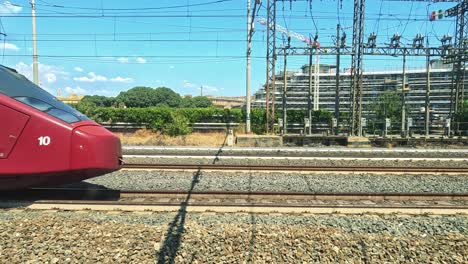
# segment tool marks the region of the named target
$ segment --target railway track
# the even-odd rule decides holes
[[[311,166],[287,166],[257,165],[231,165],[209,164],[196,165],[194,164],[124,164],[123,169],[159,170],[224,170],[247,171],[308,171],[312,172],[316,171],[325,172],[413,172],[444,173],[468,173],[468,168],[430,167],[375,167],[353,166],[345,167],[341,166],[337,167]]]
[[[133,211],[162,212],[188,212],[211,213],[218,212],[227,213],[295,213],[308,214],[335,213],[350,214],[373,213],[434,214],[468,214],[468,194],[436,194],[414,193],[273,193],[257,192],[253,193],[239,192],[194,192],[150,191],[89,190],[70,189],[32,189],[22,193],[18,192],[14,194],[3,193],[0,197],[0,208],[18,208],[61,210]]]

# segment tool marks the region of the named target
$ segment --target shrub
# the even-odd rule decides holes
[[[170,136],[175,136],[186,135],[191,134],[192,130],[189,126],[189,121],[186,117],[176,113],[172,112],[171,114],[170,112],[170,118],[169,122],[165,123],[163,126],[163,133],[164,133]]]

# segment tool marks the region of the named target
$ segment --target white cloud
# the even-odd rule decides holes
[[[204,84],[203,89],[203,91],[217,93],[220,89],[218,87],[206,85],[206,87]]]
[[[97,74],[93,72],[89,72],[87,76],[77,77],[73,78],[73,80],[80,82],[87,82],[91,83],[96,82],[106,82],[108,81],[118,83],[130,83],[134,81],[132,78],[119,76],[112,78]]]
[[[168,69],[174,69],[176,67],[172,65],[168,67],[170,68]]]
[[[223,88],[219,88],[214,86],[206,85],[199,85],[191,82],[187,80],[183,80],[183,87],[189,89],[200,91],[202,86],[203,86],[203,92],[217,93],[221,90],[223,90]]]
[[[183,87],[186,88],[197,88],[197,85],[196,85],[192,83],[187,80],[183,80]]]
[[[132,78],[128,78],[118,76],[118,77],[113,78],[112,77],[111,82],[126,83],[130,83],[134,81],[133,80]]]
[[[53,73],[46,73],[45,76],[48,83],[53,83],[57,81],[57,76]]]
[[[87,93],[88,92],[84,89],[78,86],[74,87],[76,88],[69,87],[65,87],[64,89],[66,93],[67,92],[69,94],[80,94],[82,95]]]
[[[0,11],[1,15],[19,13],[22,9],[22,7],[11,3],[10,1],[5,1],[1,4],[0,5]]]
[[[81,82],[104,82],[108,80],[108,78],[104,76],[95,74],[94,72],[90,72],[89,71],[88,76],[77,77],[73,78],[73,80]]]
[[[83,72],[84,70],[80,67],[74,67],[74,70],[78,72]]]
[[[117,58],[117,61],[121,63],[128,63],[129,61],[129,59],[125,57],[119,57],[121,58]]]
[[[54,83],[60,79],[64,80],[68,79],[69,73],[65,71],[59,66],[50,65],[39,63],[38,65],[39,79],[40,85],[45,87],[46,89],[50,88],[46,85]],[[32,68],[32,64],[29,65],[23,62],[20,62],[14,66],[17,70],[17,71],[27,77],[28,79],[33,80]]]
[[[0,50],[4,50],[2,49],[8,50],[17,51],[21,50],[15,45],[10,43],[0,43]]]
[[[147,62],[147,60],[141,57],[139,57],[136,59],[137,63],[143,64]]]

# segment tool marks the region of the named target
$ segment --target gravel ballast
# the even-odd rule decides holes
[[[295,167],[299,166],[314,167],[330,167],[334,168],[345,167],[371,167],[410,168],[468,168],[468,159],[464,158],[394,158],[341,157],[337,158],[331,157],[260,157],[230,156],[223,157],[209,156],[151,156],[129,155],[123,155],[124,164],[141,164],[152,165],[156,164],[175,165],[223,165],[246,166],[291,166]]]
[[[257,172],[213,171],[211,172],[200,172],[199,179],[195,186],[195,191],[208,191],[271,192],[304,192],[308,193],[327,192],[378,192],[443,193],[468,193],[468,175],[448,175],[386,174],[358,173],[335,174],[331,173],[295,173],[273,172]],[[93,188],[106,188],[122,190],[188,190],[191,186],[193,177],[196,172],[192,171],[155,171],[124,170],[88,180],[84,184],[72,185],[75,186]]]
[[[184,214],[184,212],[163,214],[149,213],[140,214],[120,212],[51,212],[20,210],[0,211],[0,259],[6,263],[156,263],[283,263],[388,263],[403,262],[426,263],[466,263],[468,259],[468,216],[395,216],[363,215],[351,216],[329,215],[269,215],[247,214]]]
[[[366,157],[373,158],[377,157],[418,158],[468,158],[468,149],[412,149],[404,148],[382,149],[370,148],[356,149],[352,149],[344,147],[309,148],[252,148],[230,147],[215,148],[211,147],[171,147],[149,146],[123,146],[123,155],[175,155],[198,156],[217,156],[221,157],[236,156],[282,157]]]

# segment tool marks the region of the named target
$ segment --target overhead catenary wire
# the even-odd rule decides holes
[[[136,58],[142,57],[149,58],[241,58],[245,59],[245,55],[217,55],[219,56],[213,55],[146,55],[142,54],[138,55],[120,54],[104,55],[90,55],[68,54],[40,54],[37,56],[44,58],[117,58],[117,57]],[[30,54],[7,54],[4,56],[13,57],[30,57]],[[267,58],[264,56],[252,56],[252,58]]]
[[[173,15],[169,14],[159,15],[119,15],[105,14],[104,16],[100,15],[90,14],[76,14],[71,15],[61,14],[54,15],[48,14],[42,14],[35,16],[42,18],[68,18],[72,19],[83,18],[210,18],[214,19],[219,18],[244,18],[246,15],[236,14],[212,15],[208,14],[204,14],[200,15],[196,14],[181,14]],[[389,15],[385,18],[381,17],[366,17],[366,20],[375,21],[373,20],[390,21],[395,21],[395,17],[391,17],[394,15]],[[31,18],[31,15],[23,14],[11,14],[3,18]],[[313,19],[336,19],[336,17],[331,15],[325,15],[319,16],[315,15]],[[413,18],[409,21],[416,21],[425,22],[428,20],[425,16],[420,18]],[[293,19],[307,20],[311,18],[300,16],[291,16],[292,20]],[[353,17],[340,17],[343,19],[351,20]],[[442,20],[438,23],[451,22],[446,20]],[[0,15],[6,15],[1,13],[0,13]]]
[[[410,12],[409,13],[408,18],[403,29],[401,33],[401,35],[405,35],[404,34],[408,25],[410,21],[411,15],[413,10],[413,6],[414,2],[411,2]]]
[[[189,4],[189,3],[182,5],[167,6],[155,7],[145,7],[123,8],[104,8],[101,4],[101,8],[83,7],[72,6],[60,5],[52,4],[45,1],[40,0],[40,2],[45,3],[44,5],[39,5],[38,3],[38,6],[46,6],[50,7],[67,9],[88,10],[93,10],[101,12],[106,11],[129,11],[129,10],[133,11],[156,10],[175,9],[182,8],[186,8],[200,6],[204,6],[234,1],[232,0],[219,0],[206,2]]]
[[[99,7],[90,7],[90,9],[77,9],[46,6],[54,1],[47,1],[37,0],[41,3],[37,6],[52,9],[50,14],[42,13],[37,16],[44,15],[50,15],[53,19],[61,17],[54,15],[60,13],[68,18],[72,18],[78,21],[82,18],[87,18],[91,15],[93,19],[106,19],[115,23],[115,22],[155,24],[158,20],[144,19],[147,18],[167,18],[165,17],[184,18],[211,17],[219,22],[218,18],[233,21],[238,17],[244,19],[245,14],[237,14],[237,11],[242,11],[245,9],[227,8],[225,12],[213,4],[213,10],[206,8],[202,10],[196,9],[192,9],[188,12],[182,8],[144,10],[145,7],[128,8],[127,10]],[[218,30],[214,30],[211,32],[203,32],[194,29],[199,28],[205,28],[194,19],[193,24],[187,25],[172,25],[175,27],[181,27],[189,29],[189,32],[155,32],[145,36],[146,33],[131,33],[127,36],[119,32],[91,34],[85,33],[66,33],[62,35],[57,33],[45,34],[38,34],[38,41],[49,42],[109,42],[113,41],[118,42],[180,42],[180,45],[201,42],[213,42],[217,43],[226,42],[238,42],[245,41],[238,38],[236,34],[229,38],[219,38],[213,39],[212,35],[204,39],[200,39],[194,36],[187,39],[175,37],[166,37],[159,39],[151,35],[176,34],[219,34],[221,37],[224,32],[242,33],[246,29],[229,29],[222,27]],[[304,17],[297,14],[304,11],[292,10],[283,10],[283,17],[284,23],[288,30],[309,32],[311,28],[304,28],[303,19],[311,19],[314,24],[317,23],[324,25],[328,25],[328,23],[322,23],[322,20],[333,20],[339,19],[339,23],[344,25],[352,19],[350,12],[341,12],[339,8],[340,1],[337,1],[337,16],[334,11],[332,12],[315,7],[321,3],[318,1],[314,2],[314,11],[310,7],[312,0],[298,1],[299,2],[304,2],[305,7],[309,4],[310,17]],[[408,26],[423,21],[427,23],[427,14],[418,14],[412,11],[413,7],[411,7],[409,15],[403,15],[388,11],[380,11],[376,14],[371,12],[366,14],[366,19],[370,21],[377,21],[379,30],[385,25],[390,32],[387,34],[379,34],[379,36],[388,37],[392,36],[391,29],[404,27],[404,30]],[[322,39],[321,44],[333,43],[333,41],[327,41],[327,37],[336,35],[333,31],[337,28],[319,28],[315,24],[314,26]],[[9,33],[9,41],[29,41],[29,39],[11,38],[15,34]],[[437,39],[439,35],[433,30],[429,34],[431,39]],[[449,23],[454,24],[453,19],[445,19],[437,22],[440,23]],[[252,42],[264,43],[265,41],[260,38],[256,38]],[[182,5],[186,10],[189,3],[194,4],[195,1],[187,1],[187,4]],[[98,36],[116,36],[113,40]],[[207,28],[215,28],[217,23],[211,23]],[[218,51],[222,55],[224,50],[221,44]],[[18,14],[11,14],[6,19],[13,18]],[[413,36],[406,37],[401,38],[410,41]],[[62,12],[57,12],[57,10],[72,11],[68,13]],[[218,2],[208,0],[202,3]],[[80,7],[79,5],[68,5],[70,7]],[[401,21],[400,25],[395,23],[397,19]],[[382,21],[389,21],[389,23],[382,25]],[[66,39],[67,34],[75,36]],[[141,17],[141,22],[136,20]],[[143,56],[144,53],[136,52]],[[187,21],[187,19],[181,19],[181,21]],[[223,12],[220,14],[212,12]],[[133,38],[132,34],[138,37]],[[168,19],[167,21],[176,21]],[[141,12],[142,16],[138,16]],[[300,19],[301,23],[297,23]],[[19,34],[15,36],[23,36]],[[227,15],[221,14],[230,13]],[[300,27],[303,29],[296,29]],[[343,32],[346,30],[342,28]]]

